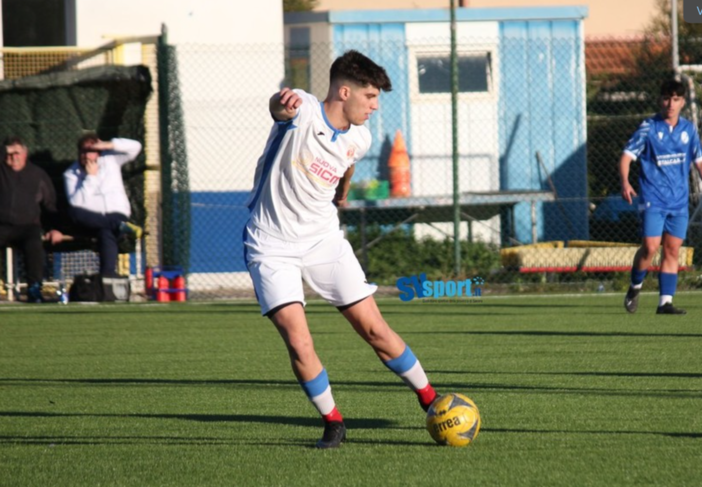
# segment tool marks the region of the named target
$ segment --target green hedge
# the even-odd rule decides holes
[[[461,276],[454,276],[454,252],[452,239],[437,240],[429,238],[416,239],[410,229],[402,229],[387,234],[380,225],[372,225],[367,228],[366,242],[370,242],[383,234],[382,239],[367,250],[366,273],[369,279],[379,284],[394,286],[398,277],[426,273],[428,279],[437,280],[444,278],[466,278],[478,276],[484,277],[499,270],[501,265],[499,248],[495,244],[461,241]],[[347,237],[354,249],[358,251],[359,258],[363,264],[365,262],[361,253],[361,235],[356,227],[348,231]]]

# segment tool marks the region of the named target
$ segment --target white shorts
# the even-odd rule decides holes
[[[257,298],[263,315],[284,304],[295,302],[305,303],[302,279],[319,295],[334,306],[344,306],[361,300],[371,295],[377,290],[377,286],[367,283],[365,275],[349,243],[345,238],[342,231],[330,234],[320,240],[308,242],[289,242],[269,235],[257,229],[251,230],[247,227],[244,240],[247,266],[253,282]]]

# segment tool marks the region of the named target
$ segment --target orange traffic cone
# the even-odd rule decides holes
[[[390,195],[393,197],[407,197],[411,195],[411,184],[410,161],[404,139],[399,128],[396,132],[395,138],[388,162],[390,181]]]

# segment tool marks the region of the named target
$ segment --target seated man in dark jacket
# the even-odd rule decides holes
[[[17,247],[23,252],[27,278],[27,302],[43,302],[41,290],[45,257],[42,240],[49,240],[53,244],[60,243],[63,237],[61,232],[54,228],[58,220],[55,189],[48,175],[40,168],[27,161],[27,147],[20,138],[15,136],[6,138],[3,144],[4,152],[4,164],[0,164],[0,247]],[[42,212],[45,212],[45,221],[50,228],[46,232],[42,227]]]

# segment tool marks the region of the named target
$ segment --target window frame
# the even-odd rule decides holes
[[[426,57],[447,58],[451,56],[450,48],[446,46],[433,46],[424,45],[420,46],[409,47],[409,62],[411,98],[415,101],[441,101],[451,98],[451,92],[429,93],[420,92],[419,71],[419,60]],[[475,57],[479,56],[487,58],[486,71],[487,91],[458,92],[458,101],[477,101],[492,100],[497,97],[497,75],[495,67],[496,59],[496,49],[489,45],[476,45],[457,49],[457,57]]]

